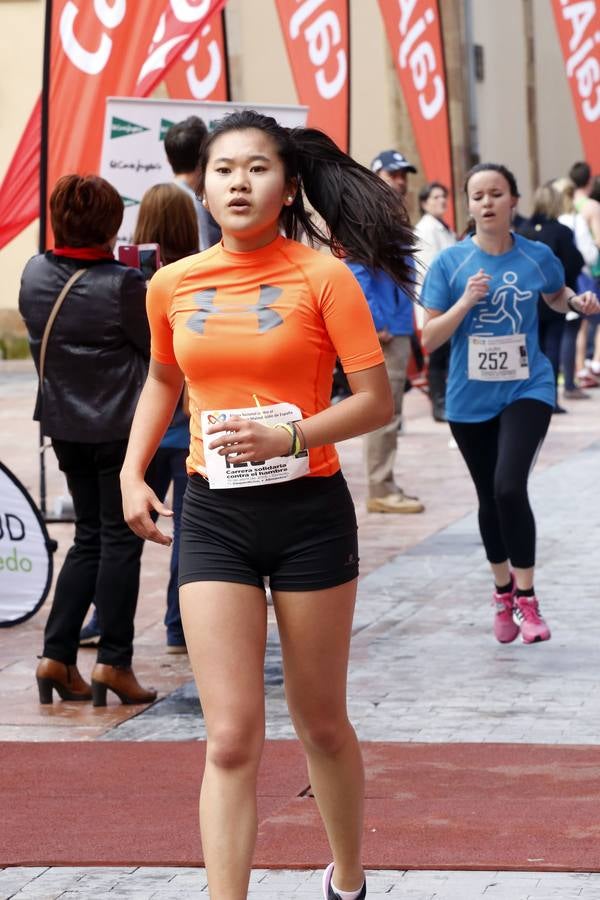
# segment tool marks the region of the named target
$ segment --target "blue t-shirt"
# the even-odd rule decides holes
[[[463,295],[468,279],[482,269],[491,276],[489,292],[465,317],[451,339],[451,353],[446,398],[446,415],[451,422],[479,422],[495,417],[508,405],[522,398],[536,399],[554,406],[555,402],[554,376],[550,362],[539,348],[537,304],[540,292],[553,293],[564,287],[565,279],[562,263],[544,243],[533,242],[515,233],[513,248],[502,255],[490,255],[481,250],[470,237],[440,253],[432,263],[424,282],[421,299],[426,308],[446,312]],[[523,380],[486,382],[468,378],[468,336],[501,336],[520,334],[525,335],[530,377]]]
[[[385,329],[395,336],[403,336],[412,335],[414,330],[413,319],[413,304],[409,297],[384,270],[370,268],[352,260],[344,260],[358,281],[367,300],[373,319],[376,330],[381,331]]]

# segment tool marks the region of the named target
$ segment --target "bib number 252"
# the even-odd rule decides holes
[[[505,351],[497,351],[491,350],[489,351],[478,351],[478,367],[480,371],[508,371],[508,353]]]

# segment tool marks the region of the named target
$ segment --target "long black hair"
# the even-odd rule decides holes
[[[211,148],[216,139],[229,131],[257,129],[270,136],[283,163],[286,180],[297,180],[298,188],[293,203],[282,208],[281,223],[287,238],[298,239],[304,232],[311,243],[325,244],[338,257],[348,257],[370,267],[384,270],[411,295],[414,282],[414,270],[409,259],[413,255],[414,238],[403,202],[399,195],[380,178],[341,150],[325,133],[313,128],[284,128],[273,118],[251,110],[233,112],[219,120],[201,149],[199,193],[204,190],[205,175]],[[305,207],[303,196],[324,221],[327,231],[319,227]]]

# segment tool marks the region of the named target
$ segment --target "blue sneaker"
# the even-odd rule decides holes
[[[79,647],[97,647],[99,642],[100,634],[96,610],[94,609],[92,616],[87,624],[81,629],[79,639]]]
[[[323,894],[323,900],[340,900],[340,896],[333,889],[331,885],[334,867],[334,863],[332,861],[326,869],[324,873],[322,882]],[[366,880],[355,900],[363,900],[366,896]]]

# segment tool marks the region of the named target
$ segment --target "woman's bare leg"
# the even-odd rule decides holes
[[[248,585],[222,582],[197,582],[181,586],[180,603],[186,641],[203,711],[207,732],[206,763],[200,797],[200,829],[211,900],[246,900],[257,829],[256,778],[264,741],[264,660],[266,640],[266,608],[264,591]]]
[[[356,580],[330,589],[311,592],[273,592],[283,656],[286,695],[293,723],[306,752],[311,783],[333,854],[335,883],[338,888],[350,891],[360,888],[364,878],[361,861],[364,795],[364,775],[361,754],[356,734],[347,717],[346,690],[348,658],[356,591]]]

